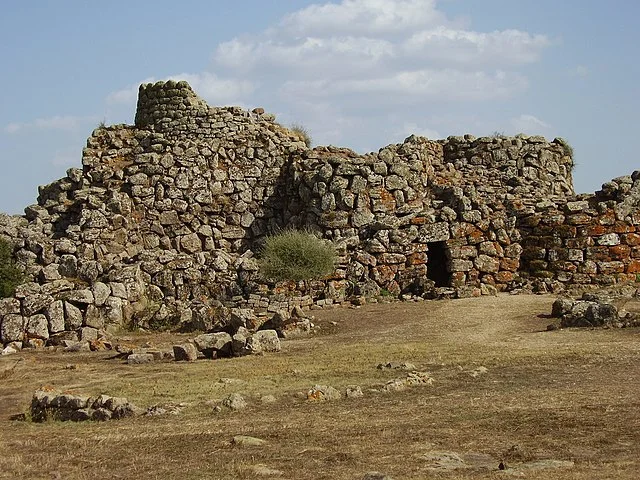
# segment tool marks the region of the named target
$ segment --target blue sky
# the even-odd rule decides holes
[[[399,142],[413,132],[437,139],[459,134],[524,133],[565,137],[574,148],[577,165],[573,178],[577,192],[594,192],[604,182],[640,168],[635,145],[640,125],[639,1],[633,0],[529,0],[315,0],[154,1],[3,0],[0,22],[0,212],[19,213],[37,198],[37,187],[64,176],[68,167],[81,167],[81,150],[92,130],[100,123],[133,123],[137,86],[141,81],[184,78],[212,105],[262,106],[284,124],[301,123],[309,129],[316,144],[347,146],[361,153]]]

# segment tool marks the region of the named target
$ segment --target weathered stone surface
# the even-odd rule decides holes
[[[240,446],[261,446],[266,444],[267,442],[266,440],[255,437],[248,436],[244,435],[237,435],[232,438],[232,444]]]
[[[49,305],[45,312],[46,316],[48,320],[48,328],[51,333],[57,333],[65,330],[65,326],[64,307],[64,303],[60,300],[56,300]]]
[[[127,358],[127,364],[133,365],[153,363],[155,359],[154,355],[149,353],[131,353]]]
[[[187,344],[175,345],[173,346],[173,350],[175,361],[184,361],[193,362],[197,360],[198,355],[198,351],[195,345],[189,343],[185,343]]]
[[[223,399],[222,405],[230,409],[235,411],[244,409],[247,407],[247,403],[244,397],[237,393],[232,393]]]
[[[49,334],[48,321],[44,314],[36,314],[26,319],[26,331],[27,335],[31,338],[37,338],[45,340],[49,338]]]
[[[2,317],[0,327],[0,337],[4,343],[19,341],[23,340],[25,329],[25,319],[22,315],[16,314],[7,314]]]
[[[338,390],[333,387],[324,385],[314,385],[307,393],[307,399],[313,401],[317,401],[338,400],[342,398],[342,396]]]
[[[92,291],[88,289],[84,289],[80,290],[75,290],[62,293],[58,297],[68,302],[80,304],[90,304],[94,303],[94,297]]]
[[[96,328],[88,327],[84,327],[80,329],[80,341],[83,342],[90,342],[94,341],[98,339],[98,331]]]
[[[97,329],[101,329],[104,327],[104,323],[103,310],[94,305],[88,305],[84,318],[84,322],[85,326],[90,327]]]
[[[81,327],[84,321],[82,312],[79,308],[69,302],[64,301],[65,321],[65,330],[75,330]]]
[[[254,333],[247,341],[246,347],[254,353],[267,352],[279,352],[281,349],[281,344],[276,331],[274,330],[261,330]]]
[[[23,315],[26,317],[31,316],[44,310],[54,300],[50,295],[40,294],[32,294],[34,295],[29,295],[23,299],[22,304]]]
[[[640,174],[615,178],[593,195],[574,195],[571,180],[572,161],[567,143],[559,139],[549,142],[538,136],[510,138],[459,136],[436,142],[412,135],[401,144],[384,146],[378,154],[359,155],[350,150],[331,146],[309,149],[298,137],[274,124],[274,116],[233,107],[208,107],[185,82],[170,81],[141,86],[134,126],[117,126],[95,130],[83,152],[82,168],[70,169],[64,178],[40,189],[38,203],[25,209],[26,217],[2,216],[0,233],[15,241],[17,261],[26,268],[28,282],[16,291],[22,309],[6,314],[48,315],[50,333],[61,329],[60,301],[64,302],[65,329],[77,329],[84,325],[100,328],[132,321],[146,325],[233,331],[226,318],[218,321],[213,299],[224,299],[228,306],[262,313],[294,308],[297,298],[310,294],[306,309],[341,303],[352,294],[374,296],[383,291],[393,295],[458,296],[522,288],[558,289],[560,285],[609,283],[630,280],[639,272]],[[310,229],[332,241],[340,256],[334,272],[307,290],[307,284],[272,285],[260,277],[252,253],[265,236],[284,224]],[[235,318],[238,327],[259,329],[264,314],[250,320]],[[439,292],[436,283],[451,285],[452,293]],[[443,277],[437,281],[424,281],[438,269]]]
[[[100,282],[96,282],[92,287],[92,291],[94,299],[95,306],[101,306],[105,304],[107,300],[111,293],[111,288],[104,283]]]
[[[230,355],[231,351],[232,337],[228,333],[222,332],[205,334],[194,337],[194,342],[197,349],[206,355],[211,357],[214,353],[219,356],[226,356]]]

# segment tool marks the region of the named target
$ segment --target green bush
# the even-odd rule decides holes
[[[290,130],[299,136],[301,140],[305,143],[307,147],[311,148],[312,144],[312,138],[306,128],[299,124],[295,123],[291,125]]]
[[[16,267],[13,255],[13,249],[10,243],[0,237],[0,298],[4,298],[13,296],[15,292],[15,288],[22,282],[23,276],[20,270]]]
[[[296,281],[317,279],[332,273],[335,267],[336,253],[332,245],[328,244],[308,231],[300,231],[289,229],[274,235],[267,237],[259,259],[260,271],[263,277],[277,281],[288,280]]]

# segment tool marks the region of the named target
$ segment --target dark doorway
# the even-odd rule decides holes
[[[446,243],[445,241],[428,243],[427,262],[427,277],[434,282],[436,287],[445,287],[450,286],[450,277],[447,266]]]

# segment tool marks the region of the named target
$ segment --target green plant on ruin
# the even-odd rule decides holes
[[[297,123],[291,124],[290,130],[296,134],[304,142],[307,147],[311,148],[312,144],[312,138],[310,134],[306,128],[302,125]]]
[[[16,287],[22,283],[23,279],[23,275],[19,268],[15,265],[15,259],[13,253],[13,247],[9,242],[2,238],[0,238],[0,298],[10,297],[14,295]]]
[[[327,243],[310,232],[291,229],[287,229],[267,237],[260,253],[259,263],[260,273],[264,278],[279,281],[301,281],[314,280],[330,274],[334,271],[337,256],[333,245]]]
[[[573,147],[563,138],[559,137],[555,139],[555,141],[560,144],[563,149],[564,155],[573,158],[574,152]]]

